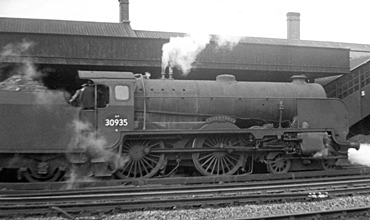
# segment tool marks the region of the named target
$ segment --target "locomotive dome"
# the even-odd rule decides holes
[[[236,79],[234,75],[228,74],[221,74],[223,75],[219,75],[216,77],[216,81],[221,82],[229,83],[233,83],[236,82]]]

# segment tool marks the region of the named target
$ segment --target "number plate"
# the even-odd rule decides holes
[[[104,126],[109,127],[124,127],[128,126],[128,119],[126,118],[121,118],[121,116],[119,115],[115,115],[105,118],[104,125]]]

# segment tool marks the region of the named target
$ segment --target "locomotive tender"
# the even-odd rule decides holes
[[[0,92],[0,124],[0,169],[7,168],[16,169],[19,175],[31,181],[51,181],[59,179],[66,172],[70,173],[74,170],[78,170],[89,176],[109,176],[114,175],[119,178],[149,178],[160,174],[165,175],[180,169],[185,170],[195,170],[202,175],[241,175],[251,173],[256,162],[264,163],[269,173],[285,173],[291,171],[322,169],[327,170],[335,168],[336,161],[340,158],[346,158],[348,148],[359,148],[358,144],[345,141],[348,131],[348,115],[346,105],[340,100],[327,98],[324,89],[318,84],[305,82],[302,76],[294,76],[292,83],[252,82],[237,82],[233,75],[219,75],[215,81],[205,81],[162,79],[149,79],[143,75],[123,72],[79,71],[79,78],[94,82],[80,90],[77,99],[71,99],[72,93],[53,92],[51,101],[44,101],[50,92]]]

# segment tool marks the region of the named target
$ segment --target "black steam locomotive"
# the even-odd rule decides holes
[[[79,77],[89,81],[75,94],[64,92],[18,92],[0,91],[0,119],[0,169],[12,169],[17,171],[19,176],[32,181],[52,181],[60,179],[65,173],[70,174],[76,172],[88,176],[115,176],[119,178],[146,178],[178,172],[192,171],[202,175],[242,175],[251,173],[255,164],[264,164],[268,172],[275,173],[320,169],[327,170],[334,169],[338,159],[347,157],[347,148],[358,148],[358,144],[345,141],[348,132],[347,109],[341,100],[327,98],[324,90],[320,85],[306,82],[302,76],[294,76],[291,83],[249,82],[237,82],[233,75],[219,75],[215,81],[204,81],[163,79],[150,79],[144,76],[126,72],[99,72],[79,71]]]

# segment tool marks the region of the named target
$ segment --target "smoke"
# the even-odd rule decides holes
[[[27,40],[23,39],[22,43],[10,44],[6,44],[8,45],[4,46],[4,49],[1,54],[2,57],[11,56],[21,56],[21,54],[27,51],[34,43],[26,41]]]
[[[325,158],[331,155],[333,154],[331,153],[337,152],[333,149],[332,144],[332,140],[328,134],[327,133],[323,133],[323,143],[324,145],[322,149],[314,154],[313,157],[314,158]]]
[[[217,45],[217,48],[226,48],[230,50],[231,50],[239,43],[242,38],[238,36],[216,36],[215,39],[214,39]]]
[[[40,80],[45,74],[37,70],[31,59],[28,55],[29,50],[33,48],[35,44],[24,39],[21,43],[11,43],[6,45],[0,53],[0,63],[4,63],[0,66],[0,78],[4,79],[10,77],[14,75],[19,75],[35,80]],[[3,64],[8,62],[9,64]]]
[[[358,151],[352,148],[351,147],[348,151],[348,159],[351,164],[363,165],[368,166],[370,167],[370,144],[368,143],[362,143],[360,144],[360,148]]]
[[[104,161],[114,161],[119,163],[111,164],[114,169],[124,166],[128,158],[122,156],[106,148],[107,142],[103,136],[99,132],[95,131],[91,124],[87,122],[83,122],[79,120],[73,120],[72,126],[75,132],[76,136],[73,143],[70,147],[74,148],[78,147],[78,149],[82,149],[86,151],[90,158],[95,159],[99,158],[100,159],[104,159]]]
[[[38,106],[42,105],[43,108],[46,106],[44,105],[48,106],[53,107],[51,106],[59,104],[60,94],[61,91],[47,90],[45,90],[42,92],[35,93],[36,97],[34,103],[34,104]]]
[[[87,122],[83,122],[78,120],[74,120],[72,124],[72,126],[74,130],[76,135],[74,145],[71,146],[74,147],[78,146],[79,149],[87,150],[88,151],[90,156],[93,157],[102,156],[104,157],[106,153],[104,150],[104,146],[105,146],[107,142],[106,141],[103,137],[99,137],[99,135],[93,129],[91,124]]]
[[[73,152],[76,150],[82,150],[86,152],[87,158],[91,160],[109,162],[110,169],[115,170],[124,167],[128,161],[130,157],[124,155],[120,155],[115,151],[111,149],[107,149],[107,141],[100,133],[96,131],[90,123],[78,120],[74,120],[71,125],[74,132],[74,137],[71,142],[69,146],[69,151]],[[72,186],[76,180],[81,181],[88,181],[94,173],[82,173],[77,169],[79,168],[73,169],[73,167],[69,174],[69,181],[71,182]]]
[[[327,148],[325,148],[320,151],[316,152],[313,156],[313,158],[324,158],[328,156],[329,154],[329,149]]]
[[[180,37],[170,38],[170,42],[163,45],[162,50],[162,72],[164,72],[166,67],[170,66],[173,67],[177,67],[186,76],[190,71],[194,62],[195,62],[197,56],[206,46],[210,41],[211,36],[202,34],[192,34],[184,37]]]
[[[68,190],[73,189],[82,188],[84,183],[89,182],[93,182],[94,180],[95,179],[89,176],[84,176],[78,173],[77,170],[79,169],[75,168],[75,169],[71,169],[66,185],[62,187],[62,189],[66,189]]]
[[[170,42],[163,45],[162,50],[162,72],[165,72],[165,70],[168,66],[175,67],[181,71],[185,75],[187,75],[193,67],[195,61],[199,53],[204,50],[211,40],[211,35],[206,34],[189,34],[184,37],[178,37],[170,38]],[[217,46],[217,49],[223,48],[227,48],[231,50],[234,46],[238,44],[242,37],[228,36],[215,36],[212,40],[214,40]]]

